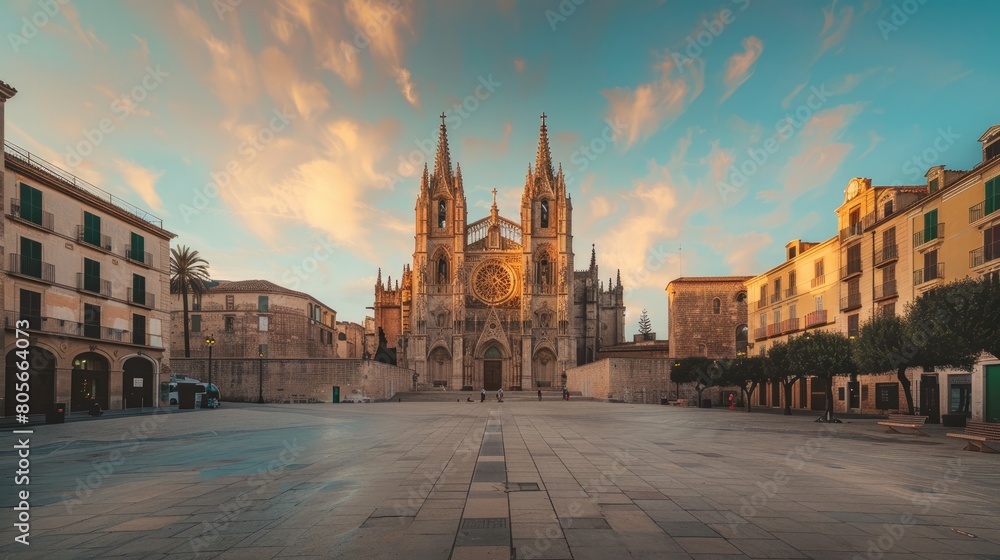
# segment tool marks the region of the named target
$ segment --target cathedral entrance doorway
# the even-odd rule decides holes
[[[500,389],[502,385],[502,360],[484,360],[484,388],[488,391],[495,391]]]

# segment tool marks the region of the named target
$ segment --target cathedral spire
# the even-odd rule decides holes
[[[618,269],[617,272],[617,279],[616,286],[617,288],[621,288],[622,284],[621,283],[621,278],[620,269]]]
[[[421,180],[420,192],[422,196],[423,195],[427,194],[429,190],[429,180],[428,167],[425,161],[425,163]]]
[[[460,166],[461,165],[456,163],[456,192],[464,195],[464,188],[462,182],[462,174]]]
[[[439,140],[435,162],[434,172],[435,182],[439,184],[442,181],[449,183],[452,176],[452,169],[448,144],[447,133],[445,122],[445,115],[443,112],[440,117],[442,121],[439,130]]]
[[[590,269],[593,270],[596,268],[596,248],[595,244],[592,244],[592,251],[590,265]]]
[[[381,269],[379,266],[378,271],[378,273],[376,283],[376,289],[378,290],[382,288],[382,282]]]
[[[541,117],[542,123],[540,127],[539,139],[536,159],[535,172],[545,177],[550,179],[554,176],[551,159],[551,155],[545,120],[547,117],[543,111]]]

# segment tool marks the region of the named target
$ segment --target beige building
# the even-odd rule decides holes
[[[43,414],[55,403],[68,403],[70,412],[86,410],[94,400],[105,410],[154,405],[161,371],[168,370],[169,351],[163,334],[170,330],[169,295],[169,240],[175,236],[162,228],[160,219],[11,144],[4,143],[3,216],[3,290],[5,338],[4,415],[15,413],[15,387],[17,329],[25,326],[30,344],[30,412]]]
[[[212,356],[219,358],[257,358],[261,352],[268,359],[307,358],[337,358],[336,312],[308,294],[288,289],[266,280],[214,281],[205,294],[189,294],[190,348],[192,358],[208,357],[209,350],[205,339],[213,338]],[[180,294],[173,294],[171,311],[175,319],[171,335],[172,346],[179,357],[184,354],[183,310]],[[194,374],[199,372],[181,372]]]
[[[342,321],[336,323],[337,342],[337,358],[360,358],[367,359],[372,357],[372,354],[367,353],[367,349],[365,343],[365,327],[357,323]]]

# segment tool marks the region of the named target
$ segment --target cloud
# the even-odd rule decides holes
[[[132,33],[132,37],[136,40],[139,45],[139,50],[133,53],[139,60],[144,65],[149,63],[149,54],[150,54],[147,40]]]
[[[850,29],[854,18],[854,7],[850,5],[843,6],[838,15],[836,10],[837,0],[833,0],[829,6],[822,8],[824,19],[824,26],[820,33],[821,43],[818,56],[821,56],[828,51],[842,42]]]
[[[869,139],[870,141],[869,146],[857,159],[862,159],[874,151],[879,144],[886,139],[880,136],[875,130],[869,132]]]
[[[80,40],[90,49],[96,46],[100,47],[103,51],[108,52],[108,46],[100,40],[95,33],[92,28],[84,29],[81,23],[79,12],[74,4],[63,4],[61,8],[62,12],[70,23]]]
[[[405,68],[396,66],[392,69],[396,76],[396,82],[399,86],[404,97],[412,106],[419,108],[420,104],[419,97],[417,93],[416,88],[412,81],[412,77],[410,71]]]
[[[503,157],[508,154],[512,132],[512,125],[511,121],[507,121],[504,126],[500,140],[495,140],[491,138],[464,136],[462,138],[463,150],[467,158],[474,159],[481,157],[486,159]]]
[[[761,251],[771,245],[773,240],[769,234],[753,231],[736,234],[717,228],[710,228],[708,234],[704,236],[709,246],[713,248],[718,254],[724,255],[723,260],[730,267],[729,274],[736,275],[756,275],[764,268],[760,258]]]
[[[809,80],[808,77],[805,81],[795,87],[781,102],[781,107],[786,110],[790,107],[792,102],[797,95],[801,92],[804,87],[808,85]]]
[[[404,64],[406,51],[404,46],[403,31],[409,26],[405,6],[398,2],[373,2],[369,0],[348,0],[344,8],[347,19],[352,28],[363,30],[370,45],[370,49],[375,57],[388,65],[405,99],[414,107],[419,107],[419,96],[412,82],[411,74]],[[353,44],[357,47],[357,39]],[[400,6],[398,10],[393,7]]]
[[[646,140],[664,126],[668,126],[686,111],[687,107],[699,96],[703,89],[704,63],[701,59],[687,59],[679,67],[668,54],[661,56],[652,69],[658,75],[653,81],[637,85],[634,89],[623,87],[602,90],[601,94],[608,100],[607,118],[610,122],[623,124],[624,133],[615,138],[615,144],[625,152],[638,142]]]
[[[598,221],[611,215],[615,212],[617,207],[615,203],[610,200],[606,197],[601,195],[590,197],[590,202],[589,206],[590,212],[590,221]]]
[[[147,206],[158,212],[163,212],[162,202],[156,190],[156,183],[163,175],[165,171],[156,171],[144,167],[137,163],[121,158],[116,158],[114,162],[117,170],[128,188],[136,192],[140,196]]]
[[[734,54],[727,60],[724,80],[727,89],[721,100],[724,101],[733,93],[753,74],[754,64],[763,52],[763,42],[755,36],[750,36],[742,40],[743,52]]]
[[[524,58],[517,57],[513,60],[513,64],[516,71],[519,74],[523,73],[525,69],[526,62]]]

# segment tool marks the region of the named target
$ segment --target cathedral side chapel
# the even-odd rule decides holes
[[[624,303],[620,276],[604,285],[599,279],[594,247],[587,270],[575,271],[572,228],[572,206],[561,167],[553,169],[545,118],[543,113],[534,168],[529,164],[521,201],[519,222],[501,216],[494,189],[490,215],[469,223],[460,164],[452,165],[443,114],[433,172],[425,165],[415,206],[415,246],[411,265],[405,265],[394,287],[390,276],[384,284],[380,268],[375,288],[375,321],[395,352],[397,365],[415,370],[415,387],[477,390],[562,388],[567,368],[593,361],[599,348],[624,342]]]

